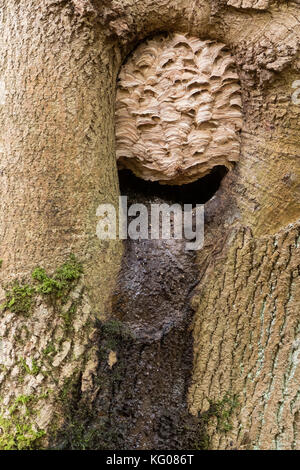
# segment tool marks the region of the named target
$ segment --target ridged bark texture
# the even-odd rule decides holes
[[[12,287],[6,286],[15,279],[20,283],[27,303],[30,290],[40,281],[31,279],[32,270],[38,265],[46,269],[56,294],[59,290],[54,281],[63,276],[60,269],[72,251],[83,266],[83,275],[77,277],[64,266],[63,275],[72,278],[65,304],[61,298],[49,299],[46,294],[33,295],[31,308],[25,312],[13,302],[0,317],[0,396],[4,405],[0,412],[1,448],[46,447],[65,424],[77,432],[86,426],[77,405],[82,402],[84,410],[91,408],[104,381],[99,384],[100,344],[96,318],[107,319],[111,313],[111,297],[121,264],[122,246],[118,241],[99,241],[96,235],[96,209],[101,202],[116,202],[119,193],[114,143],[114,112],[116,79],[121,64],[138,43],[158,31],[174,31],[226,44],[236,63],[242,91],[244,125],[241,134],[241,156],[236,168],[227,175],[220,190],[206,208],[206,245],[199,255],[200,287],[195,301],[194,370],[188,405],[194,414],[203,413],[207,407],[206,397],[218,403],[225,394],[238,395],[241,407],[233,409],[233,428],[224,433],[210,421],[208,432],[213,448],[300,448],[299,425],[299,269],[298,223],[300,214],[299,197],[299,105],[292,103],[293,82],[299,78],[300,13],[299,2],[198,0],[1,0],[0,31],[1,44],[0,67],[0,184],[1,276],[1,301]],[[89,446],[80,435],[76,443],[72,438],[71,446]],[[70,403],[77,406],[73,415],[68,411]],[[109,361],[112,352],[105,350]],[[67,446],[62,438],[58,445]]]

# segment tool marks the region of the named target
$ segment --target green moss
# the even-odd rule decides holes
[[[4,260],[0,259],[0,269],[2,267],[3,261]]]
[[[226,433],[233,429],[232,418],[235,411],[240,405],[237,395],[227,392],[220,401],[215,401],[208,399],[210,405],[208,410],[199,416],[198,435],[192,447],[193,450],[209,450],[211,447],[210,438],[207,431],[208,426],[211,419],[216,418],[217,420],[217,432],[222,433]]]
[[[19,363],[20,361],[20,364],[23,369],[27,374],[31,374],[31,370],[29,366],[27,364],[24,358],[20,358]]]
[[[114,320],[109,320],[101,324],[102,334],[102,351],[115,350],[120,342],[133,338],[132,332],[130,331],[128,327],[118,320],[112,319]]]
[[[237,395],[232,395],[227,392],[221,400],[216,402],[209,400],[210,404],[209,415],[217,417],[217,431],[222,433],[226,433],[233,429],[232,422],[232,416],[234,412],[239,406],[239,401]]]
[[[35,295],[40,294],[46,297],[49,296],[52,300],[60,299],[62,303],[66,302],[70,291],[81,276],[83,272],[82,265],[78,262],[73,254],[71,254],[67,262],[57,269],[52,277],[47,274],[44,268],[40,267],[35,268],[32,273],[32,277],[35,282],[33,285],[25,284],[21,284],[17,281],[6,291],[6,302],[2,306],[2,310],[4,311],[8,310],[14,313],[26,315],[30,313]]]
[[[76,397],[74,403],[72,402],[74,396],[76,396],[78,388],[79,387],[80,387],[79,381],[80,383],[80,375],[78,372],[74,372],[72,376],[65,379],[64,382],[63,386],[60,391],[59,395],[59,399],[62,403],[64,405],[68,405],[66,406],[71,407],[76,406],[77,402]]]
[[[85,417],[83,421],[75,418],[71,421],[65,424],[64,429],[59,431],[59,446],[54,444],[52,448],[54,449],[75,450],[114,450],[119,437],[117,432],[111,429],[109,422],[101,417],[96,424],[90,427]]]
[[[41,438],[45,435],[45,431],[38,428],[34,429],[32,423],[32,412],[29,407],[29,403],[36,400],[33,396],[27,395],[19,395],[16,399],[13,404],[9,409],[7,417],[0,413],[0,426],[1,430],[0,437],[0,450],[31,450],[39,448]]]
[[[204,431],[201,435],[200,439],[195,443],[193,449],[191,450],[209,450],[210,448],[210,439],[209,435],[205,432]]]
[[[65,303],[69,302],[71,290],[75,287],[83,272],[81,264],[76,259],[73,255],[50,276],[43,267],[36,267],[32,273],[32,281],[28,284],[17,282],[6,288],[6,301],[2,308],[17,314],[28,315],[33,309],[36,296],[41,296],[53,305],[58,316],[62,310]],[[20,395],[8,410],[0,410],[0,450],[29,450],[41,447],[41,440],[45,432],[35,426],[33,406],[36,401],[49,395],[43,394],[37,397]],[[32,358],[30,367],[26,362],[25,358],[20,358],[19,363],[21,369],[17,380],[21,383],[28,374],[36,376],[40,373],[51,375],[51,370],[45,370],[46,364],[51,362],[51,357],[56,351],[55,345],[50,341],[42,352],[41,358],[37,360]],[[78,393],[76,393],[77,382],[73,380],[71,384],[66,384],[60,397],[62,401],[75,407],[78,400]],[[81,298],[73,302],[63,315],[65,323],[67,329],[71,327],[77,307],[81,300]],[[24,339],[20,332],[19,340]],[[54,376],[52,380],[57,380]]]
[[[75,303],[71,305],[71,307],[65,312],[64,312],[61,314],[64,321],[65,329],[68,330],[69,330],[73,323],[73,319],[77,309],[77,305]]]
[[[65,286],[80,278],[82,273],[83,273],[82,266],[76,259],[74,255],[72,254],[71,254],[68,262],[64,263],[60,268],[59,267],[55,274],[55,278],[57,279]]]
[[[20,358],[20,364],[26,373],[32,375],[37,376],[40,371],[40,367],[34,359],[32,359],[32,368],[29,367],[26,362],[24,358]]]
[[[49,356],[55,353],[56,351],[54,344],[51,342],[45,347],[47,348],[44,348],[43,352],[42,352],[44,356]]]
[[[27,284],[22,285],[17,282],[16,281],[9,291],[6,292],[6,301],[2,307],[3,311],[8,310],[14,313],[19,314],[28,314],[31,308],[34,292],[34,288]]]
[[[21,395],[17,397],[15,401],[15,405],[21,404],[25,405],[30,402],[33,398],[33,396],[27,395]]]
[[[106,321],[108,322],[103,323],[102,329],[104,334],[110,336],[115,336],[119,335],[119,337],[122,333],[123,327],[123,323],[118,320],[113,320],[115,319],[111,320]]]
[[[89,448],[90,443],[94,438],[95,432],[94,430],[88,431],[86,430],[86,426],[83,424],[79,422],[74,421],[74,422],[70,424],[68,428],[68,433],[70,437],[71,435],[70,444],[70,449],[75,450],[85,450]]]
[[[38,281],[39,285],[36,288],[36,292],[46,295],[52,294],[60,291],[62,287],[60,283],[47,275],[45,269],[43,268],[38,267],[33,271],[32,276],[34,280]]]
[[[36,376],[36,374],[37,376],[40,370],[40,365],[39,367],[37,363],[33,358],[32,361],[32,367],[31,371],[32,375]]]
[[[47,274],[44,268],[38,267],[33,271],[32,276],[34,280],[38,282],[38,286],[36,286],[36,292],[37,292],[43,295],[51,295],[57,298],[64,298],[73,286],[75,281],[76,281],[81,277],[82,273],[82,268],[81,264],[77,261],[74,255],[70,255],[69,260],[56,270],[53,276],[51,277]]]

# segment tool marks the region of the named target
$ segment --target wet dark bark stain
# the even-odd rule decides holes
[[[115,303],[115,314],[133,335],[134,341],[126,342],[118,353],[124,367],[124,379],[115,390],[112,405],[118,416],[122,416],[127,428],[124,437],[125,449],[141,449],[180,448],[179,429],[183,419],[183,414],[187,415],[186,398],[188,383],[192,368],[192,332],[190,326],[193,314],[189,306],[190,294],[197,281],[197,270],[194,262],[195,254],[186,252],[182,242],[173,241],[173,245],[162,241],[133,242],[129,240]]]
[[[108,447],[118,449],[200,449],[203,432],[200,421],[189,414],[187,406],[187,393],[192,370],[193,352],[192,324],[193,312],[190,306],[190,298],[199,276],[196,261],[196,252],[185,250],[185,240],[126,240],[123,264],[114,298],[113,319],[110,323],[101,325],[102,355],[99,367],[99,377],[105,377],[106,384],[99,393],[95,405],[99,410],[106,403],[105,429],[111,441],[106,440]],[[204,179],[187,187],[164,187],[157,184],[143,182],[125,171],[120,178],[121,194],[128,196],[128,203],[142,203],[149,207],[150,203],[204,203],[215,193],[225,172],[222,167]],[[117,363],[110,367],[107,361],[109,350],[117,353]]]

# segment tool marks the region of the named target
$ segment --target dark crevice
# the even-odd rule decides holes
[[[155,198],[159,198],[167,202],[175,202],[183,204],[204,204],[212,198],[219,188],[222,180],[229,170],[224,166],[215,166],[209,174],[198,180],[192,183],[178,186],[163,185],[157,182],[146,181],[137,177],[129,170],[123,170],[119,172],[120,191],[121,195],[126,195],[134,202],[139,202],[150,201]],[[142,198],[142,201],[137,198]]]

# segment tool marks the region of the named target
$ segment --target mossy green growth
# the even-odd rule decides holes
[[[192,450],[209,450],[211,445],[210,443],[210,439],[209,435],[205,432],[203,431],[198,439],[194,444],[192,447]]]
[[[32,304],[33,296],[35,291],[33,287],[27,284],[22,285],[17,282],[16,281],[8,292],[6,292],[6,301],[2,307],[3,311],[8,310],[14,313],[18,314],[22,313],[23,314],[28,314],[31,308]]]
[[[38,284],[36,287],[36,292],[45,295],[54,295],[55,297],[62,298],[69,292],[73,285],[75,281],[81,277],[83,271],[82,266],[76,259],[74,255],[72,254],[67,262],[57,269],[52,277],[47,274],[44,268],[38,267],[33,271],[32,276],[34,280],[38,282]]]
[[[49,343],[48,344],[45,348],[44,347],[43,354],[44,356],[48,356],[53,355],[56,351],[54,344],[51,342]]]
[[[124,326],[124,325],[121,321],[113,319],[111,320],[109,320],[103,323],[102,327],[103,331],[104,334],[108,336],[123,336]]]
[[[47,275],[45,269],[43,268],[38,267],[33,271],[32,275],[33,279],[34,279],[39,282],[39,284],[36,288],[36,292],[46,295],[51,294],[57,291],[58,293],[61,289],[61,285],[59,282],[52,278]]]
[[[69,258],[62,266],[57,269],[52,277],[47,274],[44,268],[39,267],[35,268],[32,274],[32,278],[36,282],[32,285],[26,284],[21,284],[17,281],[6,291],[6,301],[2,306],[3,311],[9,310],[13,313],[27,315],[30,313],[35,295],[40,294],[44,296],[51,296],[52,299],[61,299],[61,302],[66,302],[67,296],[75,283],[81,276],[83,272],[82,265],[78,262],[72,253]]]
[[[232,419],[234,412],[240,405],[238,395],[227,392],[220,401],[215,401],[208,398],[208,400],[210,405],[208,410],[202,413],[199,417],[199,433],[196,440],[193,444],[193,450],[209,450],[211,447],[210,437],[207,431],[208,425],[212,418],[217,418],[217,432],[222,433],[226,433],[233,429]]]
[[[217,431],[223,433],[229,432],[233,428],[232,421],[232,417],[234,412],[239,406],[239,400],[236,394],[232,395],[227,392],[221,400],[214,402],[213,400],[209,400],[210,406],[208,413],[210,417],[215,416],[217,419]]]
[[[40,371],[40,367],[34,359],[32,359],[32,368],[29,367],[26,362],[24,358],[20,358],[20,364],[23,368],[27,374],[34,375],[34,376],[38,375],[39,371]]]
[[[111,349],[115,349],[120,341],[125,340],[132,339],[133,335],[129,328],[120,321],[116,319],[112,319],[102,323],[102,345],[105,350]]]
[[[33,450],[39,448],[41,438],[45,435],[45,431],[40,429],[34,429],[32,423],[32,413],[29,407],[29,403],[36,399],[32,396],[22,395],[18,397],[9,409],[8,414],[5,416],[0,412],[0,426],[1,430],[0,437],[0,450]]]
[[[76,312],[77,306],[75,302],[74,304],[72,304],[70,308],[66,311],[61,314],[64,321],[64,326],[66,331],[68,331],[72,325],[74,316]]]

